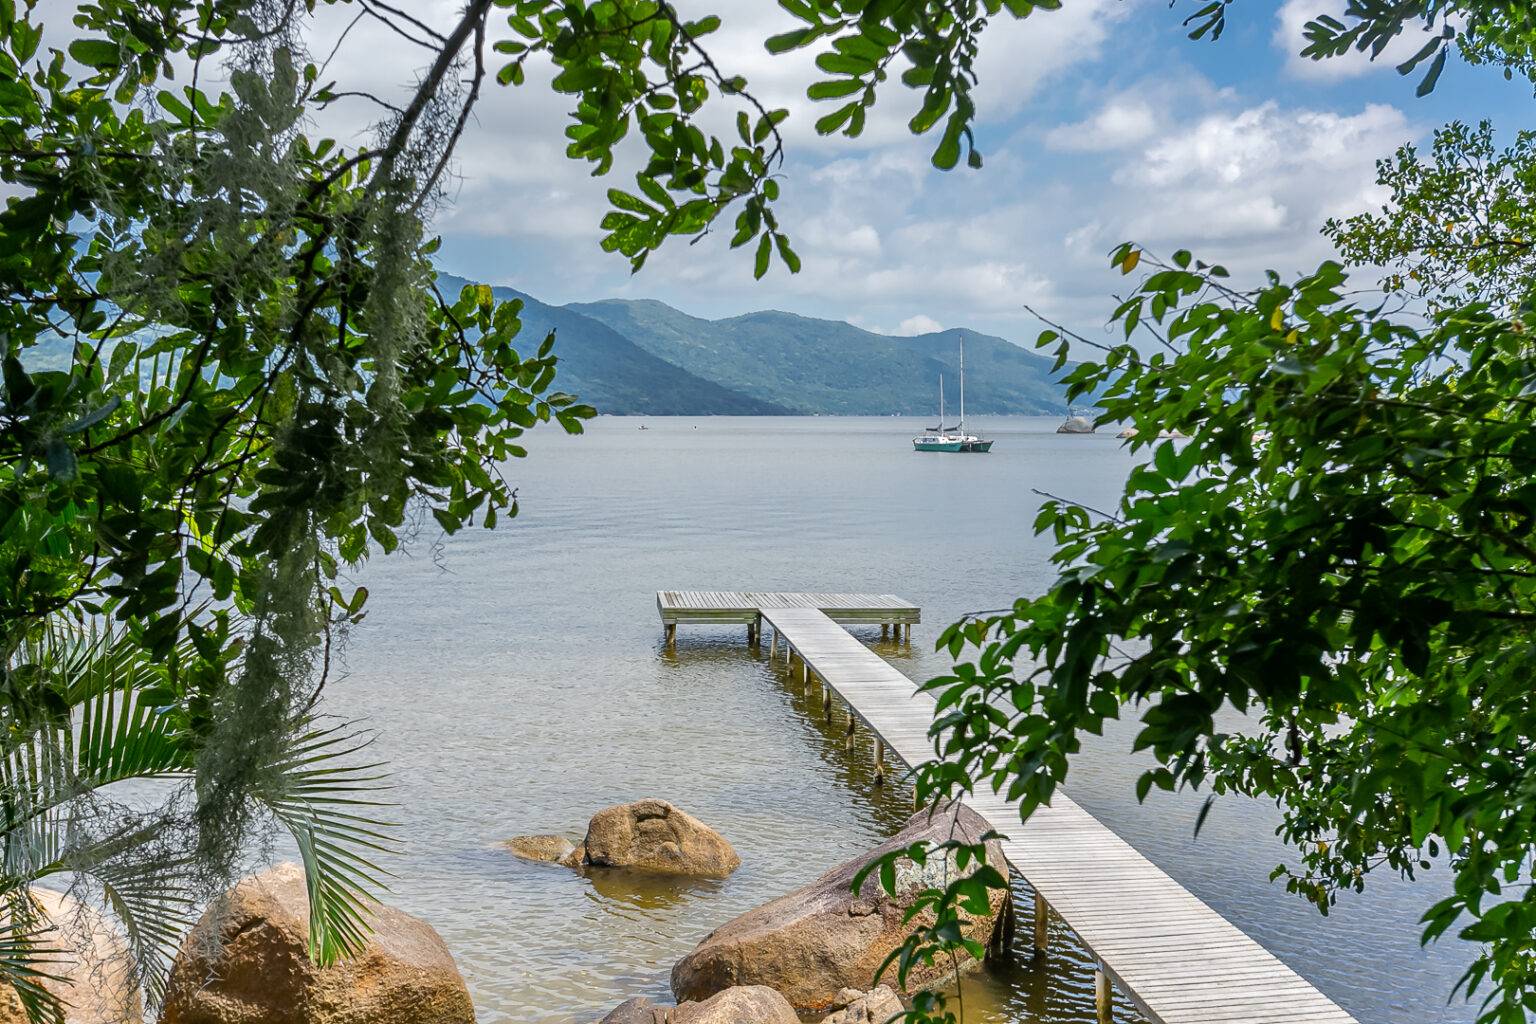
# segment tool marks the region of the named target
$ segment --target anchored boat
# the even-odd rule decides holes
[[[944,412],[944,394],[942,373],[939,377],[940,405],[940,424],[923,435],[913,439],[914,451],[967,452],[988,452],[993,444],[992,440],[966,434],[964,428],[964,369],[962,336],[959,340],[959,368],[960,414],[958,423],[953,432],[943,426]]]
[[[931,428],[923,435],[913,439],[914,449],[918,451],[938,451],[955,452],[961,450],[961,438],[951,435],[943,423],[945,417],[944,400],[943,375],[939,373],[939,409],[940,413],[939,426]]]

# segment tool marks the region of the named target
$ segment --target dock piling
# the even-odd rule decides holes
[[[1047,953],[1048,931],[1048,905],[1039,891],[1034,890],[1034,916],[1033,953],[1035,957],[1042,957]]]
[[[1094,974],[1095,1002],[1098,1024],[1111,1024],[1112,1017],[1111,990],[1109,979],[1101,967],[1096,967]]]

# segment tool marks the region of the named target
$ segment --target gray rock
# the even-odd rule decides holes
[[[61,980],[46,980],[41,983],[64,1004],[64,1024],[139,1024],[142,1020],[142,1001],[126,940],[109,919],[93,908],[57,891],[32,887],[30,896],[50,927],[36,938],[40,945],[58,951],[42,969]],[[27,1024],[27,1017],[19,997],[11,986],[0,983],[0,1024]]]
[[[833,1005],[834,1012],[826,1017],[820,1024],[882,1024],[905,1011],[906,1007],[889,985],[881,985],[867,993],[848,989],[840,991]]]
[[[702,1001],[687,1001],[675,1006],[652,1005],[646,997],[638,997],[625,1001],[595,1024],[800,1024],[798,1017],[789,1003],[777,992],[765,986],[740,986],[726,989]]]
[[[729,988],[705,1000],[679,1003],[670,1024],[800,1024],[799,1019],[790,1003],[780,993],[766,986],[750,985]]]
[[[635,997],[622,1003],[595,1024],[671,1024],[672,1016],[675,1007],[651,1004],[647,997]]]

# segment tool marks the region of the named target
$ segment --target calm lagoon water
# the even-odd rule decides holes
[[[999,607],[1049,586],[1048,544],[1031,530],[1040,490],[1103,507],[1117,496],[1132,458],[1112,436],[1056,436],[1057,418],[987,418],[971,425],[997,441],[990,455],[914,454],[909,439],[925,424],[896,418],[602,418],[576,438],[542,426],[530,438],[531,457],[508,466],[522,512],[492,532],[475,529],[437,543],[425,528],[406,554],[377,559],[358,578],[371,588],[370,614],[353,635],[345,675],[329,687],[328,709],[377,729],[376,753],[390,761],[405,853],[392,860],[394,901],[440,930],[468,981],[482,1023],[586,1024],[634,994],[667,1000],[670,966],[718,924],[795,888],[893,833],[906,818],[911,795],[899,786],[874,787],[868,744],[849,755],[775,666],[745,644],[745,629],[682,629],[675,652],[664,649],[653,597],[658,588],[897,592],[923,608],[909,648],[865,638],[914,681],[943,673],[950,663],[931,648],[943,626],[965,612]],[[1287,853],[1274,837],[1275,809],[1233,799],[1218,801],[1197,840],[1192,833],[1200,796],[1158,794],[1137,805],[1129,727],[1109,731],[1072,768],[1070,795],[1367,1024],[1471,1021],[1473,1008],[1446,1000],[1469,954],[1458,942],[1420,950],[1417,917],[1444,885],[1444,872],[1413,884],[1385,878],[1325,918],[1266,878]],[[720,829],[737,847],[744,865],[727,880],[644,888],[512,858],[497,841],[516,835],[557,830],[578,838],[596,809],[648,796],[664,797]],[[1093,1021],[1091,965],[1064,935],[1047,958],[974,977],[964,985],[966,1023]],[[1134,1019],[1120,1000],[1116,1019]]]

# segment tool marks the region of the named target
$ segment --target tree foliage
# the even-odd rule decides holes
[[[1431,310],[1445,310],[1470,302],[1483,302],[1499,310],[1513,311],[1529,294],[1536,256],[1536,133],[1521,131],[1512,146],[1497,150],[1491,123],[1484,121],[1475,129],[1456,121],[1435,132],[1429,161],[1421,160],[1414,146],[1402,146],[1392,159],[1378,162],[1378,184],[1390,189],[1389,204],[1380,211],[1328,222],[1323,229],[1350,263],[1395,268],[1382,283],[1385,293],[1403,293],[1425,300]]]
[[[1300,859],[1274,873],[1325,912],[1341,888],[1362,889],[1370,871],[1383,867],[1411,876],[1437,862],[1454,873],[1454,892],[1426,914],[1426,941],[1450,930],[1487,948],[1468,976],[1469,988],[1492,972],[1497,1019],[1517,1019],[1532,990],[1528,962],[1536,908],[1525,879],[1534,808],[1519,795],[1536,780],[1528,681],[1536,607],[1536,526],[1530,417],[1536,358],[1527,336],[1487,309],[1464,309],[1422,332],[1350,302],[1341,266],[1243,292],[1181,251],[1166,265],[1142,254],[1148,274],[1116,314],[1129,333],[1139,324],[1165,336],[1178,352],[1145,357],[1127,343],[1074,373],[1074,388],[1102,387],[1106,420],[1135,423],[1146,439],[1162,428],[1191,434],[1189,442],[1137,440],[1154,457],[1133,471],[1119,506],[1107,519],[1067,503],[1047,504],[1035,525],[1055,537],[1059,579],[1049,592],[1003,614],[957,624],[943,638],[955,655],[974,645],[978,659],[934,683],[942,712],[934,727],[949,761],[929,773],[932,783],[969,788],[986,779],[1031,811],[1065,779],[1081,735],[1133,708],[1142,722],[1135,742],[1162,765],[1140,777],[1137,795],[1184,785],[1271,799],[1284,809],[1282,833]],[[1234,730],[1224,709],[1247,715]]]

